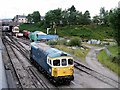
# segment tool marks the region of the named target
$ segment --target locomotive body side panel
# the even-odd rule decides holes
[[[36,47],[32,46],[32,56],[33,60],[34,60],[45,70],[50,73],[49,71],[51,68],[47,63],[47,55],[44,53],[45,52]]]

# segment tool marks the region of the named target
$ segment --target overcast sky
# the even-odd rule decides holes
[[[105,10],[110,10],[110,9],[118,7],[118,3],[120,0],[0,0],[0,19],[7,18],[12,18],[16,15],[24,15],[22,14],[28,15],[28,14],[33,12],[34,11],[39,11],[42,16],[44,16],[47,11],[52,10],[59,8],[62,8],[62,10],[67,9],[71,7],[73,5],[75,6],[76,10],[81,11],[84,13],[87,9],[89,11],[91,16],[99,15],[100,9],[101,7],[105,7]]]

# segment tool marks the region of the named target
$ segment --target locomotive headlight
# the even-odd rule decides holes
[[[49,72],[51,72],[51,69],[49,67]]]
[[[73,67],[69,67],[69,70],[73,70]]]

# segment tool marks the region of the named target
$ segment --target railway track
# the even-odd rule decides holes
[[[119,88],[117,87],[120,86],[120,82],[117,81],[113,79],[98,72],[82,64],[77,61],[74,61],[75,65],[74,64],[75,68],[76,68],[92,76],[105,83],[115,88]]]
[[[46,80],[43,79],[43,75],[39,73],[40,72],[33,67],[35,66],[29,65],[24,65],[24,63],[27,63],[22,61],[21,62],[20,57],[23,57],[24,56],[26,59],[26,61],[29,61],[30,62],[28,51],[29,50],[23,49],[24,47],[20,45],[21,44],[17,41],[13,39],[15,38],[7,37],[9,38],[4,38],[3,41],[7,51],[11,60],[14,60],[14,64],[13,62],[11,62],[13,66],[13,68],[16,70],[14,70],[18,79],[20,83],[22,88],[24,89],[25,88],[37,88],[50,90],[48,89],[54,89],[58,90],[62,87],[57,87],[51,84],[48,84],[50,82],[48,81],[47,80],[48,83],[46,83]],[[16,59],[18,59],[19,63],[17,68],[17,65],[15,65],[16,60],[11,57],[16,56]],[[11,51],[7,49],[12,49],[12,52],[13,53],[16,55],[12,55],[8,52],[11,52]],[[22,56],[19,54],[18,56],[17,54],[18,52],[22,54],[23,56]],[[30,84],[26,82],[28,79],[28,82],[32,82]],[[25,59],[23,60],[25,61]],[[25,53],[26,52],[28,53]],[[32,87],[29,87],[30,86]]]
[[[37,77],[40,75],[36,74],[36,72],[34,71],[34,67],[32,65],[28,65],[28,67],[25,66],[23,61],[22,63],[19,56],[18,58],[17,52],[18,54],[18,52],[21,53],[19,51],[21,50],[17,48],[21,48],[19,47],[15,47],[10,41],[6,40],[5,39],[4,37],[3,42],[5,46],[10,59],[12,65],[14,69],[16,76],[18,79],[21,86],[21,88],[24,88],[22,89],[27,88],[44,88],[48,89],[46,84],[42,82],[41,83],[42,79]]]
[[[28,39],[23,38],[19,38],[19,41],[29,46],[30,44],[30,40]],[[18,38],[14,37],[13,38],[18,40]]]
[[[3,41],[5,46],[10,59],[12,65],[14,69],[16,75],[19,81],[22,88],[35,88],[35,87],[29,78],[30,78],[26,71],[23,67],[19,61],[19,60],[14,51],[13,50],[13,49],[9,44],[4,42],[4,39]],[[9,52],[10,52],[10,53],[9,54]]]
[[[45,84],[46,82],[44,80],[42,80],[43,78],[40,77],[43,77],[43,75],[40,75],[40,73],[38,73],[39,71],[36,71],[34,67],[28,66],[29,68],[27,68],[27,70],[32,77],[32,78],[35,78],[36,77],[36,79],[39,79],[38,81],[40,82],[38,83],[40,87],[45,88],[46,89],[47,88],[47,89],[60,89],[61,87],[58,86],[54,86],[55,85],[49,84],[49,85],[47,85]],[[25,49],[27,51],[27,53],[24,53],[22,49],[23,47],[21,43],[19,43],[19,41],[14,40],[14,38],[10,38],[11,41],[13,41],[13,43],[12,42],[9,42],[13,47],[17,46],[17,48],[16,49],[20,52],[26,57],[27,60],[30,62],[29,54],[28,54],[29,53],[27,49]],[[64,86],[65,88],[70,86]],[[13,43],[14,43],[15,46],[13,46]],[[36,83],[36,81],[33,80]],[[11,40],[11,39],[13,39],[13,40]],[[19,44],[18,46],[17,44]],[[32,74],[34,74],[32,75]],[[40,85],[40,84],[42,84]],[[18,43],[17,42],[18,42]],[[25,47],[24,48],[25,48]],[[37,67],[38,68],[38,67]],[[38,69],[39,70],[39,69]],[[35,86],[36,86],[36,85]],[[62,86],[63,87],[63,86]]]

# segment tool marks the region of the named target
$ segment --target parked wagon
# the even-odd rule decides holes
[[[27,38],[29,38],[30,31],[27,30],[23,30],[23,36]]]
[[[45,40],[49,40],[58,39],[58,35],[48,35],[44,33],[39,31],[34,31],[36,32],[31,32],[29,35],[30,40],[35,41]]]
[[[17,26],[13,27],[12,31],[12,35],[18,36],[17,35],[18,32],[19,34],[19,28],[20,27]]]

